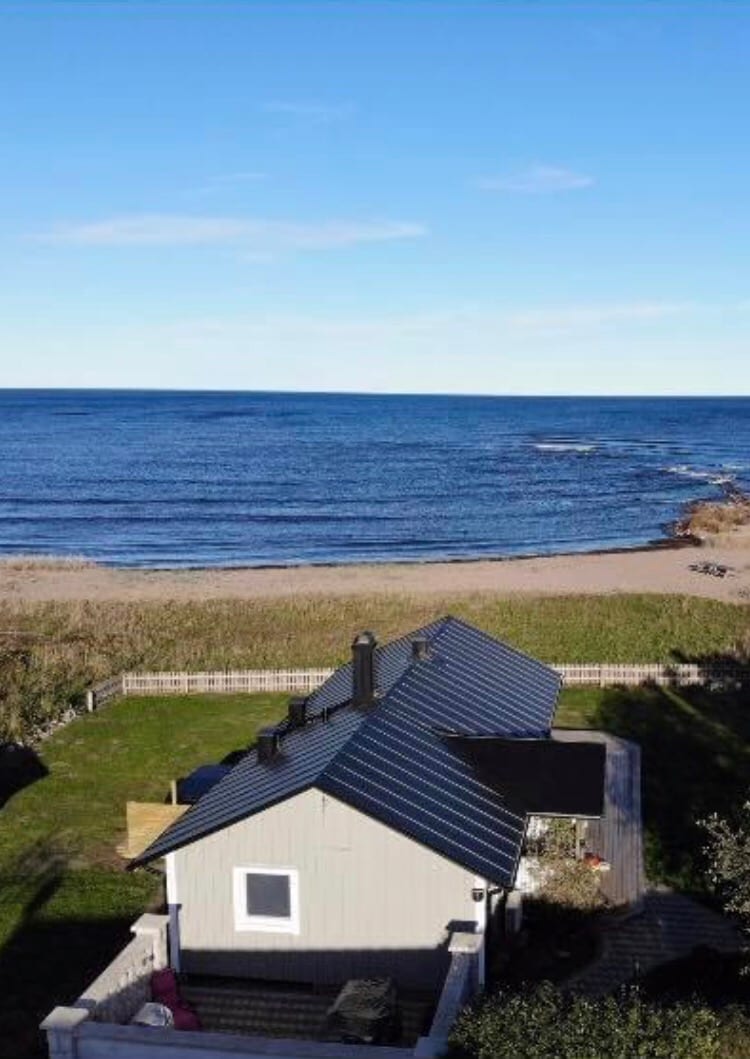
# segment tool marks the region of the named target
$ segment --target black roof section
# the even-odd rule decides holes
[[[313,786],[403,833],[471,871],[500,885],[512,885],[529,811],[486,777],[449,736],[500,736],[510,739],[548,739],[561,681],[556,671],[457,619],[448,616],[375,650],[377,699],[371,707],[352,707],[352,665],[343,665],[309,699],[305,727],[282,726],[281,748],[270,761],[260,763],[251,751],[225,776],[130,865],[136,867],[250,816]],[[414,658],[411,644],[417,637],[428,641],[424,658]]]
[[[471,767],[475,776],[488,786],[505,797],[508,805],[522,812],[545,816],[555,815],[596,818],[603,813],[606,746],[602,743],[581,741],[559,742],[552,739],[512,739],[487,736],[482,737],[446,736],[445,740]]]

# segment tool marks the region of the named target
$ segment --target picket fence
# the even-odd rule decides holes
[[[113,698],[134,695],[166,695],[279,692],[308,694],[321,685],[335,670],[328,668],[307,669],[237,670],[194,672],[128,672],[114,676],[90,688],[87,694],[87,708],[91,711],[97,709]],[[704,664],[692,663],[658,664],[568,663],[551,666],[561,675],[564,686],[635,686],[646,683],[668,686],[682,686],[700,684],[712,686],[732,686],[750,679],[750,669],[737,663],[721,662]]]

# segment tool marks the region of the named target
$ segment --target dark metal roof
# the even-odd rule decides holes
[[[417,635],[422,635],[429,640],[453,619],[443,618],[401,638],[376,648],[374,658],[376,687],[381,698],[385,696],[393,686],[404,674],[412,661],[411,643]],[[308,699],[308,712],[310,716],[317,716],[328,710],[348,703],[352,695],[352,664],[350,660],[338,668]]]
[[[525,813],[509,809],[502,796],[476,777],[471,768],[432,731],[420,725],[404,725],[402,718],[385,711],[374,713],[324,772],[317,784],[320,789],[424,844],[479,875],[507,884],[514,876],[525,827]]]
[[[536,736],[548,733],[561,684],[559,674],[547,666],[457,619],[449,618],[440,623],[429,637],[429,656],[427,660],[412,663],[388,696],[389,711],[398,711],[405,721],[468,734],[500,734],[518,736]]]
[[[548,736],[561,681],[555,671],[455,618],[444,618],[375,651],[377,698],[375,705],[361,710],[351,706],[351,664],[343,666],[309,699],[307,726],[284,730],[280,753],[270,762],[260,764],[252,752],[144,852],[133,865],[144,863],[267,808],[313,785],[484,877],[506,886],[513,882],[525,826],[525,810],[510,805],[504,792],[495,788],[443,737],[445,733],[541,738]],[[427,658],[414,660],[410,643],[419,635],[428,641]]]

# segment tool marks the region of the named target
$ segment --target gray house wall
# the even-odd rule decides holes
[[[181,849],[174,856],[175,879],[180,912],[182,967],[187,972],[337,984],[351,977],[389,975],[405,984],[432,988],[441,983],[449,962],[447,943],[449,930],[474,922],[477,907],[471,899],[474,875],[332,797],[312,789]],[[299,874],[300,929],[297,935],[239,931],[234,926],[233,868],[255,866],[295,868]]]

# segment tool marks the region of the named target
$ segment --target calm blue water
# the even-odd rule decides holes
[[[153,567],[218,566],[508,555],[586,550],[636,544],[658,538],[690,499],[721,495],[720,480],[730,477],[750,489],[750,399],[558,399],[80,391],[0,391],[0,553],[82,554],[113,565]]]

